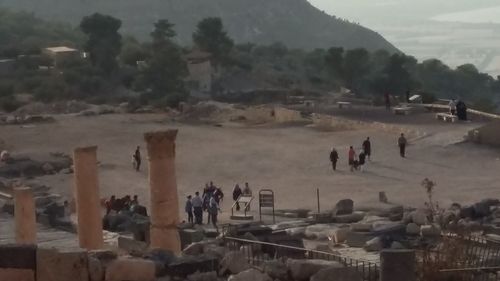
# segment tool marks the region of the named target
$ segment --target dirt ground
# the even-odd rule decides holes
[[[350,198],[358,202],[378,199],[378,191],[386,191],[390,201],[418,206],[423,204],[426,195],[419,183],[427,177],[437,182],[435,199],[445,205],[455,202],[467,203],[489,197],[497,197],[500,190],[500,150],[459,142],[468,130],[479,125],[474,123],[460,124],[439,123],[428,113],[424,118],[429,122],[410,125],[421,130],[429,132],[426,137],[411,139],[407,159],[400,158],[396,143],[398,134],[374,129],[355,130],[339,132],[322,132],[302,126],[269,126],[249,127],[227,124],[221,126],[184,124],[168,121],[162,114],[135,115],[116,114],[110,115],[83,117],[65,115],[56,117],[57,123],[41,124],[32,127],[10,126],[0,126],[0,139],[4,140],[12,153],[32,155],[60,152],[71,154],[73,148],[85,145],[98,145],[100,188],[102,197],[114,194],[118,196],[138,194],[141,201],[147,205],[149,198],[147,160],[139,173],[132,169],[131,156],[136,146],[141,144],[144,159],[146,154],[143,132],[173,128],[179,129],[177,141],[177,175],[181,213],[186,195],[202,190],[205,183],[211,181],[222,187],[226,195],[222,208],[226,214],[230,211],[232,187],[237,183],[249,182],[255,194],[261,189],[267,188],[275,190],[277,208],[317,208],[316,189],[320,190],[321,210],[332,208],[339,199]],[[362,142],[367,136],[371,136],[373,147],[372,161],[368,163],[365,172],[350,172],[347,165],[347,149],[352,144],[359,150]],[[73,185],[73,175],[60,174],[36,179],[53,187],[53,191],[67,197],[71,197]],[[340,154],[339,171],[333,173],[329,160],[329,153],[332,146],[336,147]]]

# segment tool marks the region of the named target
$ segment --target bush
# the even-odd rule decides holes
[[[477,100],[471,105],[472,108],[477,110],[486,112],[491,113],[496,113],[497,109],[497,107],[493,101],[487,98],[481,98]]]
[[[422,97],[422,102],[425,104],[429,104],[434,103],[437,99],[435,94],[434,93],[426,92],[421,92],[420,94]]]
[[[19,102],[13,97],[3,97],[5,98],[0,98],[0,108],[4,111],[8,112],[12,112],[18,109],[22,104]]]

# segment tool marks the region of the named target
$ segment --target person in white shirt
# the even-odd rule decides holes
[[[203,204],[202,200],[199,195],[199,192],[196,192],[194,197],[191,200],[194,215],[195,219],[195,224],[202,224],[203,210]]]

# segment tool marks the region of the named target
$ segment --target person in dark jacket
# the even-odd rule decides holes
[[[188,217],[188,223],[194,224],[193,223],[193,207],[192,200],[191,202],[192,197],[190,194],[188,197],[187,195],[187,200],[185,206],[185,212],[187,213]]]
[[[367,139],[363,142],[362,147],[365,154],[369,161],[370,159],[371,161],[371,142],[369,137],[367,137]]]
[[[400,149],[400,156],[404,158],[405,158],[405,150],[407,143],[406,137],[405,139],[403,132],[398,140],[398,145]]]
[[[358,156],[359,161],[358,163],[360,171],[363,172],[364,170],[364,168],[366,156],[365,152],[362,150],[361,150]]]
[[[333,171],[336,171],[337,162],[339,158],[338,153],[335,148],[332,148],[332,150],[330,154],[330,160],[332,164]]]
[[[137,147],[133,155],[134,162],[134,166],[137,172],[138,171],[140,170],[141,163],[141,159],[140,146],[137,146]]]
[[[238,211],[240,210],[240,206],[238,202],[237,201],[242,194],[242,191],[238,184],[236,184],[233,190],[233,199],[236,203],[236,211]]]

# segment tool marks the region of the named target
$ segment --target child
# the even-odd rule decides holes
[[[191,200],[192,196],[190,194],[188,197],[187,195],[187,200],[185,206],[185,210],[188,215],[188,223],[194,224],[193,223],[193,206]]]

